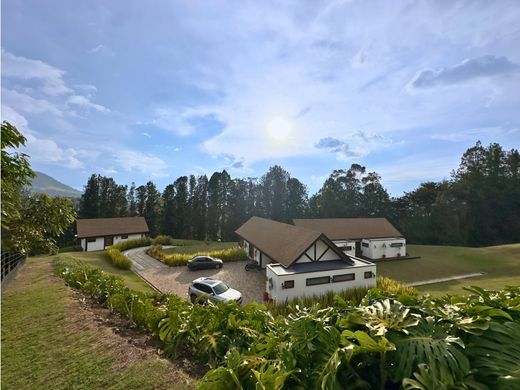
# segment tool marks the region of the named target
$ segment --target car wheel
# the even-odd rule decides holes
[[[195,303],[196,299],[197,298],[195,294],[191,294],[190,297],[190,299],[191,303]]]
[[[215,269],[219,269],[219,265],[217,263],[215,266]]]
[[[219,264],[218,267],[220,269],[224,266],[221,264]]]

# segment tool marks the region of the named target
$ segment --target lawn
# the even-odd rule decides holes
[[[42,388],[73,389],[176,389],[195,388],[195,379],[156,354],[154,349],[141,349],[131,344],[125,337],[115,333],[112,329],[103,325],[103,320],[96,317],[73,296],[73,290],[52,275],[51,257],[30,258],[2,294],[1,367],[2,376],[1,383],[3,389],[37,389]]]
[[[101,269],[106,272],[112,274],[122,277],[129,288],[141,291],[152,291],[152,289],[138,276],[133,272],[129,270],[123,270],[115,267],[107,258],[104,251],[95,251],[93,252],[73,252],[60,254],[60,256],[71,256],[81,260],[86,263],[94,267]]]
[[[408,245],[407,252],[412,256],[422,256],[418,259],[381,262],[377,264],[378,274],[408,283],[425,280],[482,272],[487,273],[482,276],[465,279],[427,285],[416,287],[423,292],[429,292],[436,295],[464,293],[463,286],[476,285],[491,289],[500,289],[507,285],[520,285],[520,244],[511,244],[491,247],[477,248],[437,246]]]
[[[175,246],[177,247],[165,249],[163,251],[168,254],[177,253],[192,254],[226,249],[239,246],[237,242],[219,242],[213,241],[191,240],[175,240]]]

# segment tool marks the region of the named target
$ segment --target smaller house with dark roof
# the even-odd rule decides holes
[[[77,237],[80,241],[80,245],[84,251],[90,251],[103,250],[108,247],[123,241],[145,237],[149,233],[149,229],[145,220],[143,217],[121,217],[119,218],[108,218],[80,219],[76,220]]]
[[[283,301],[304,296],[320,295],[329,291],[339,291],[354,287],[374,287],[376,283],[376,265],[368,261],[348,255],[339,248],[322,232],[258,217],[252,217],[235,232],[241,237],[243,246],[250,258],[257,262],[261,267],[266,269],[266,290],[270,298],[276,301]]]
[[[315,230],[321,232],[328,236],[332,241],[346,253],[351,255],[362,256],[372,260],[390,258],[402,257],[406,256],[406,240],[402,234],[385,218],[326,218],[322,219],[293,219],[295,226]]]

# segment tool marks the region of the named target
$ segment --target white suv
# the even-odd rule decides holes
[[[242,300],[242,296],[240,292],[228,286],[223,281],[205,277],[201,277],[193,281],[189,287],[188,293],[193,304],[199,296],[205,296],[199,300],[200,303],[204,302],[208,299],[216,303],[219,302],[228,302],[235,301],[241,305]]]

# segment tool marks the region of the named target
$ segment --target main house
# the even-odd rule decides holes
[[[80,241],[81,246],[84,251],[91,251],[102,250],[112,245],[122,241],[144,237],[149,233],[149,229],[145,220],[143,217],[122,217],[118,218],[106,218],[84,219],[78,219],[76,222],[77,237]]]
[[[261,267],[266,269],[266,290],[270,298],[276,301],[283,301],[303,296],[319,295],[329,291],[339,291],[354,287],[374,287],[376,283],[376,266],[371,262],[348,255],[339,248],[322,232],[258,217],[252,217],[235,232],[242,238],[242,244],[251,259],[257,262]]]
[[[362,256],[373,260],[378,259],[402,257],[406,255],[406,241],[402,234],[385,218],[331,218],[327,219],[293,219],[295,226],[315,230],[321,232],[331,239],[336,245],[344,250],[344,252],[350,255]]]

